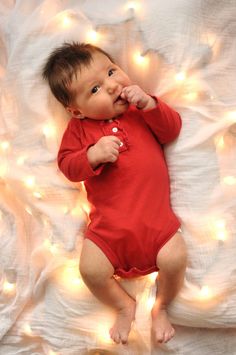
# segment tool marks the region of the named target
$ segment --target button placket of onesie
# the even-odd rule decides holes
[[[120,146],[119,151],[122,152],[128,149],[128,142],[127,135],[122,127],[121,128],[120,120],[113,119],[115,120],[109,119],[111,120],[104,121],[103,120],[104,124],[102,124],[103,131],[105,135],[113,135],[119,138],[120,140]]]

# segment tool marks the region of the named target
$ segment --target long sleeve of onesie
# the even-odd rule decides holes
[[[86,180],[90,177],[99,175],[103,169],[103,165],[100,165],[97,169],[93,170],[88,160],[87,155],[87,151],[90,146],[96,143],[96,140],[91,144],[83,145],[81,141],[81,131],[80,122],[77,118],[72,118],[67,127],[64,133],[58,155],[57,159],[59,168],[63,173],[70,181],[77,182]]]
[[[152,97],[158,102],[155,108],[145,111],[141,111],[142,116],[149,127],[155,135],[161,144],[165,144],[170,142],[174,140],[178,136],[181,129],[182,123],[180,116],[177,112],[170,107],[158,98]]]

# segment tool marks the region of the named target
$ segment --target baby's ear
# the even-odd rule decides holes
[[[83,114],[77,109],[72,108],[70,107],[66,107],[66,110],[73,116],[80,119],[84,119],[85,118]]]

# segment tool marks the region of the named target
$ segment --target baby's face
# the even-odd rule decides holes
[[[95,52],[93,55],[93,59],[88,67],[84,66],[77,73],[77,78],[73,79],[71,88],[76,94],[76,98],[72,110],[78,110],[85,117],[97,120],[111,119],[123,113],[127,110],[129,104],[126,100],[119,98],[123,88],[132,84],[129,78],[120,68],[120,67],[110,61],[110,59],[100,52]]]

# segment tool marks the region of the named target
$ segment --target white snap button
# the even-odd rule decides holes
[[[114,121],[111,119],[109,119],[108,122],[111,123]]]
[[[123,146],[123,142],[120,142],[120,147],[122,147]]]
[[[117,133],[118,132],[118,128],[117,127],[113,127],[112,130],[113,133]]]

